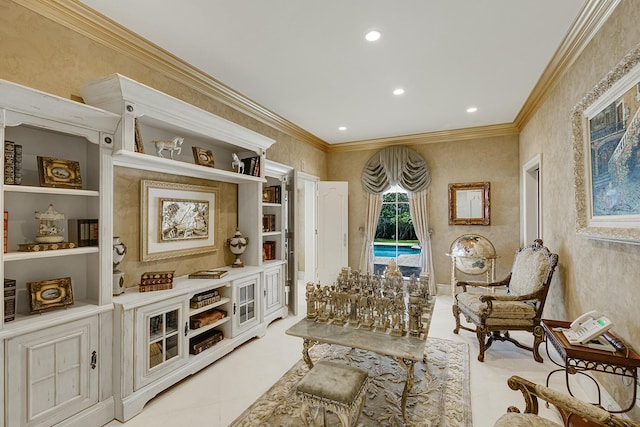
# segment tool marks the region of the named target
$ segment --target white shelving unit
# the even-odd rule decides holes
[[[207,366],[253,337],[265,335],[268,322],[287,313],[284,303],[284,252],[278,253],[278,259],[268,263],[262,261],[262,244],[250,244],[242,256],[245,267],[231,269],[223,279],[202,279],[174,278],[174,289],[139,294],[136,289],[129,289],[122,295],[113,298],[115,308],[114,353],[113,374],[116,418],[124,422],[139,412],[149,399],[173,384]],[[121,115],[121,121],[115,138],[114,165],[166,174],[168,180],[174,175],[238,184],[238,228],[250,242],[261,242],[268,236],[262,232],[262,188],[270,180],[262,166],[260,176],[243,175],[233,171],[231,165],[232,154],[236,153],[239,158],[259,157],[261,166],[266,162],[265,151],[275,142],[271,139],[123,76],[115,74],[91,83],[81,91],[85,102]],[[157,157],[152,140],[170,140],[176,136],[183,136],[182,155],[173,160]],[[222,310],[228,315],[213,324],[191,330],[190,317],[212,309]],[[193,295],[215,289],[220,292],[221,299],[213,304],[197,309],[190,308],[189,301]],[[214,329],[223,333],[223,339],[198,354],[190,354],[191,343],[204,338]],[[212,151],[215,164],[212,168],[195,164],[192,157],[183,155],[192,151],[193,146]],[[160,320],[168,318],[178,323],[178,329],[154,339],[149,335]],[[282,242],[283,228],[273,234]],[[143,139],[136,141],[136,122]]]
[[[1,407],[0,424],[15,426],[50,425],[63,421],[70,425],[99,426],[112,419],[114,405],[111,390],[111,348],[107,344],[112,334],[111,275],[111,234],[112,168],[110,159],[119,116],[102,110],[5,81],[0,81],[0,142],[11,141],[22,146],[22,182],[19,186],[0,183],[0,206],[8,213],[6,237],[7,252],[3,253],[0,268],[4,279],[16,280],[15,320],[4,322],[4,306],[0,304],[0,340],[5,358],[0,370],[5,386],[0,393]],[[19,252],[19,244],[32,243],[39,229],[33,212],[46,210],[50,204],[66,217],[61,225],[66,228],[66,219],[91,218],[99,220],[99,245],[94,246],[33,252]],[[37,156],[75,161],[79,163],[82,189],[49,187],[40,185]],[[55,288],[32,296],[51,308],[39,313],[31,313],[29,283],[70,277],[73,303],[63,308],[55,306],[61,292]],[[56,364],[43,362],[55,359]],[[66,229],[63,236],[68,240]]]

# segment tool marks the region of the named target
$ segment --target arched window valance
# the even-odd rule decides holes
[[[365,167],[362,174],[362,182],[363,188],[366,192],[374,194],[380,194],[387,190],[393,185],[398,184],[404,189],[410,192],[417,192],[427,189],[431,181],[430,171],[425,161],[420,154],[410,148],[402,146],[392,146],[381,150],[370,158]]]

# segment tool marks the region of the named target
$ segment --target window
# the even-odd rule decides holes
[[[382,274],[387,267],[390,261],[395,259],[398,266],[404,277],[409,277],[414,274],[418,277],[421,270],[419,264],[421,249],[414,228],[410,212],[407,191],[396,185],[383,194],[383,201],[374,241],[374,274]]]

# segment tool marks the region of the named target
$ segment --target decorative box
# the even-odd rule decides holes
[[[190,300],[190,308],[197,309],[213,303],[219,301],[221,298],[218,290],[212,290],[204,292],[194,295]]]

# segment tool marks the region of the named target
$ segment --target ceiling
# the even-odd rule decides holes
[[[189,0],[173,1],[143,0],[80,0],[86,5],[209,75],[265,108],[330,144],[500,124],[513,122],[588,0],[406,0],[400,1],[378,0]],[[373,28],[383,35],[377,42],[367,42],[363,36]],[[406,93],[398,96],[391,94],[395,88],[403,88]],[[470,107],[477,107],[476,113],[465,112]]]

